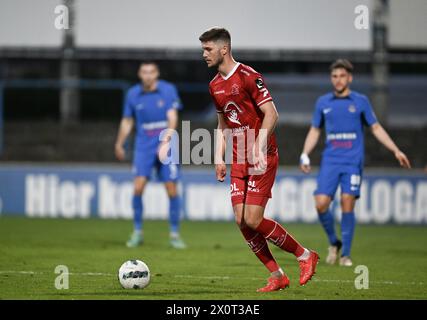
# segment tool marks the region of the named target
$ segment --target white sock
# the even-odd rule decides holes
[[[179,233],[177,232],[170,232],[170,238],[174,239],[178,239],[179,237]]]
[[[297,260],[300,261],[306,261],[310,256],[310,251],[308,249],[304,248],[304,252],[301,256],[297,257]]]
[[[271,273],[271,276],[278,278],[282,277],[284,274],[283,270],[280,267],[278,270]]]

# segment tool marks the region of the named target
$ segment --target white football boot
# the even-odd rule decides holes
[[[337,240],[336,244],[328,247],[328,254],[326,258],[326,263],[332,265],[336,263],[339,255],[339,252],[342,246],[342,242],[339,240]]]
[[[339,261],[340,266],[351,267],[353,264],[351,258],[347,256],[344,256],[340,258],[340,263]]]

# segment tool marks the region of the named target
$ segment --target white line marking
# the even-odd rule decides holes
[[[71,272],[67,273],[61,273],[64,274],[80,276],[112,276],[115,274],[107,273],[94,273],[90,272],[86,273],[76,273]],[[0,274],[50,274],[46,272],[24,271],[17,271],[8,270],[4,271],[0,271]],[[54,272],[51,273],[54,274]]]
[[[237,277],[223,276],[224,277],[216,276],[203,276],[181,275],[176,275],[173,277],[178,278],[184,278],[207,279],[222,279],[227,280],[237,278]],[[424,285],[424,283],[422,282],[405,282],[385,281],[370,281],[370,283],[378,284],[399,285]],[[329,279],[321,279],[313,278],[312,281],[317,282],[326,282],[349,283],[353,283],[354,281],[355,280],[351,280]],[[265,278],[255,277],[239,277],[238,278],[242,279],[258,281],[261,280],[265,280]]]
[[[186,275],[181,275],[179,274],[172,277],[179,278],[184,278],[220,280],[228,280],[237,278],[256,281],[265,280],[265,278],[257,277],[242,277],[220,276],[208,276]],[[373,284],[398,285],[419,285],[423,286],[426,284],[423,282],[409,282],[387,281],[369,281]],[[54,275],[54,272],[50,273],[46,272],[26,271],[0,270],[0,274],[20,274],[24,275],[31,274],[35,275],[38,274],[50,274]],[[70,272],[69,275],[78,276],[116,276],[116,274],[110,273],[89,272],[83,273],[78,273]],[[353,283],[355,280],[325,279],[321,279],[313,278],[312,281],[317,282],[325,282],[348,283]],[[157,275],[153,274],[154,278]]]
[[[43,274],[42,272],[26,271],[12,271],[8,270],[6,271],[0,271],[0,274]]]

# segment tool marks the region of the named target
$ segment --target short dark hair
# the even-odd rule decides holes
[[[139,66],[140,68],[144,65],[154,65],[159,71],[159,67],[157,62],[150,60],[146,60],[148,61],[142,61]]]
[[[331,72],[335,69],[342,68],[346,70],[347,72],[352,73],[354,69],[353,65],[352,64],[349,60],[345,59],[337,59],[337,60],[333,62],[330,66],[330,70]]]
[[[213,27],[204,32],[199,38],[200,42],[215,41],[221,40],[224,41],[231,46],[231,36],[228,30],[224,28],[217,27]]]

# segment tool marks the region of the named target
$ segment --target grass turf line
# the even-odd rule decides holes
[[[132,228],[131,221],[90,219],[83,220],[47,219],[33,219],[2,216],[0,220],[0,299],[210,299],[417,299],[427,299],[427,228],[420,226],[357,226],[352,253],[354,266],[350,268],[326,265],[324,261],[327,245],[326,237],[318,224],[285,224],[286,228],[304,245],[318,251],[321,257],[315,277],[304,288],[298,285],[299,269],[295,258],[271,245],[272,252],[291,280],[291,287],[282,291],[264,294],[257,293],[256,289],[264,285],[269,274],[249,249],[233,222],[182,222],[182,234],[189,247],[185,250],[175,250],[169,247],[167,221],[145,221],[145,244],[139,248],[129,249],[124,245]],[[141,259],[147,263],[151,271],[152,279],[149,286],[142,290],[126,290],[121,288],[116,277],[117,270],[124,261],[129,259]],[[57,265],[67,265],[70,273],[68,290],[57,290],[54,286],[56,275],[53,271]],[[354,284],[356,276],[354,269],[356,265],[366,265],[369,269],[369,290],[356,290]]]

